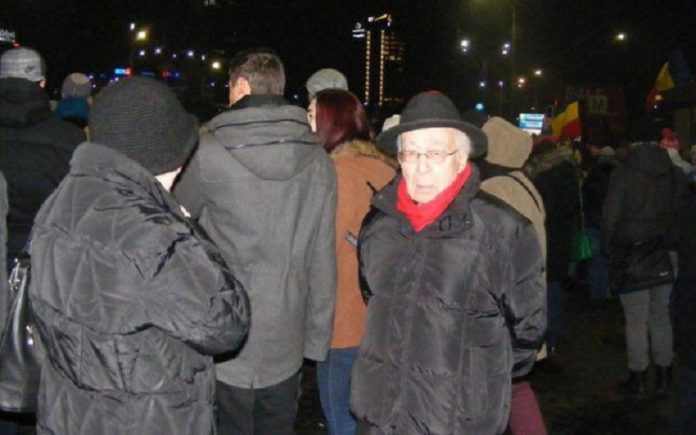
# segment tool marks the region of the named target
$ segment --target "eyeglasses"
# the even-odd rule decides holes
[[[449,153],[443,150],[430,150],[423,153],[420,153],[414,150],[408,150],[402,151],[398,153],[399,160],[403,163],[415,163],[419,161],[420,156],[425,156],[427,161],[434,163],[442,163],[448,157],[455,154],[459,151],[458,149],[454,151]]]

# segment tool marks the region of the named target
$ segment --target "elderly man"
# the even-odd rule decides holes
[[[374,211],[366,218],[360,236],[360,263],[365,295],[369,299],[366,332],[353,373],[352,408],[360,423],[359,434],[493,434],[505,431],[510,406],[511,378],[530,371],[545,328],[545,311],[542,254],[531,223],[508,206],[479,190],[479,172],[468,160],[486,153],[487,139],[481,130],[461,120],[453,103],[442,93],[428,92],[415,96],[405,107],[399,125],[382,133],[376,140],[382,147],[397,153],[403,173],[373,198]]]

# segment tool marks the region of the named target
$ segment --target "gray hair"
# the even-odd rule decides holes
[[[470,139],[463,131],[456,129],[450,128],[455,131],[455,143],[458,149],[464,152],[467,156],[467,157],[471,155],[472,148]],[[402,133],[397,138],[397,152],[400,152],[402,149]]]

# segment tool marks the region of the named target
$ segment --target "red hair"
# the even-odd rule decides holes
[[[359,99],[353,93],[343,90],[331,89],[319,92],[316,96],[316,106],[315,110],[316,122],[316,132],[323,147],[329,152],[342,143],[356,139],[371,141],[373,137],[373,133],[365,110]]]

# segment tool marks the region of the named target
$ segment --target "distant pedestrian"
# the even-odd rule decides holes
[[[39,52],[23,47],[6,51],[0,59],[0,141],[0,168],[7,181],[9,208],[7,220],[7,268],[23,249],[27,241],[36,212],[68,172],[71,156],[77,145],[85,140],[85,133],[76,126],[52,116],[48,97],[44,89],[46,82],[45,76],[46,66]]]
[[[627,380],[619,383],[619,391],[630,397],[644,396],[647,391],[647,373],[652,355],[655,366],[655,389],[658,394],[665,394],[671,382],[671,371],[673,355],[673,337],[669,308],[672,289],[672,269],[667,252],[671,247],[676,215],[679,210],[680,187],[685,177],[680,169],[673,165],[666,151],[658,146],[659,137],[648,125],[636,129],[634,143],[625,164],[613,171],[603,207],[601,230],[603,249],[610,259],[613,284],[620,296],[625,316],[625,331],[629,376]],[[656,259],[645,262],[643,258]]]
[[[184,110],[169,87],[149,78],[134,77],[109,85],[97,96],[89,124],[93,141],[84,143],[74,153],[70,173],[39,210],[32,235],[30,299],[45,353],[38,399],[37,426],[38,434],[214,434],[215,367],[212,355],[233,352],[243,343],[251,319],[248,296],[223,260],[219,249],[186,216],[186,212],[169,192],[174,181],[198,139],[197,121]]]
[[[349,90],[346,76],[338,70],[331,68],[323,68],[312,74],[308,79],[305,84],[308,94],[309,102],[313,99],[317,93],[323,90],[328,89]]]
[[[336,169],[338,188],[338,203],[336,215],[336,253],[338,277],[336,299],[336,312],[331,347],[325,361],[317,363],[317,376],[322,408],[327,421],[329,433],[333,435],[351,435],[355,434],[356,424],[349,408],[351,373],[364,332],[367,311],[360,291],[358,273],[357,237],[363,220],[369,209],[374,190],[383,188],[395,175],[394,162],[376,148],[365,109],[357,97],[349,91],[334,89],[327,89],[317,93],[310,103],[308,114],[310,126],[317,133],[321,145],[329,152]]]
[[[588,262],[587,272],[590,291],[590,298],[595,301],[605,301],[609,295],[609,262],[602,252],[601,245],[601,223],[603,206],[607,193],[611,175],[616,166],[615,152],[611,146],[600,147],[595,164],[590,170],[582,187],[587,234],[592,248],[592,257]]]
[[[85,128],[88,122],[92,85],[91,80],[85,74],[75,72],[70,74],[64,79],[61,90],[62,99],[58,103],[54,112],[58,117],[74,124],[81,128]]]
[[[565,287],[568,282],[568,273],[570,258],[572,226],[575,218],[580,209],[580,192],[572,146],[557,147],[552,142],[544,141],[535,146],[529,161],[525,166],[525,170],[543,199],[546,215],[547,255],[546,278],[547,282],[548,318],[546,337],[550,358],[553,358],[565,333]]]

